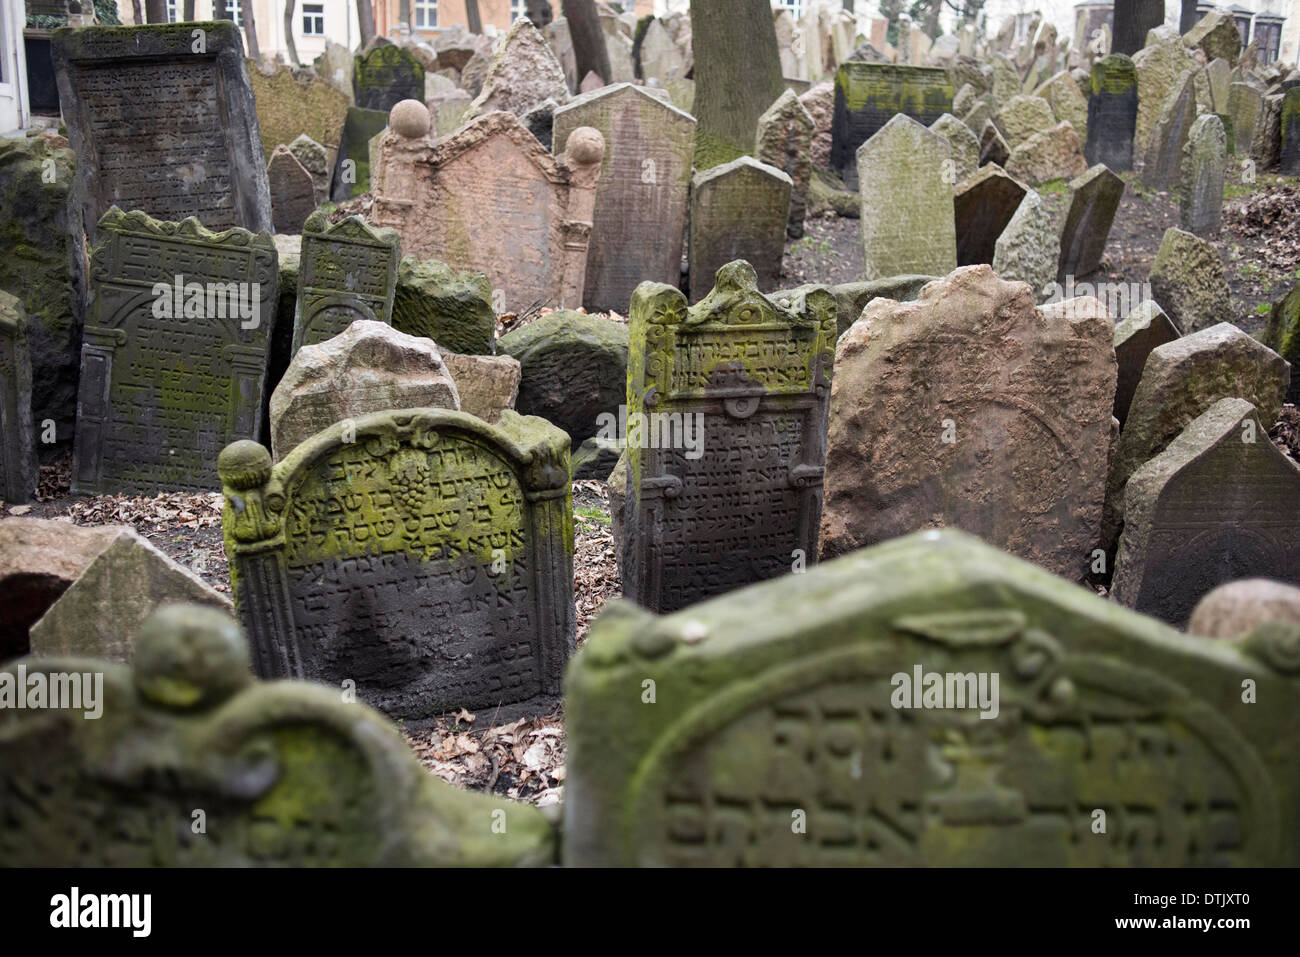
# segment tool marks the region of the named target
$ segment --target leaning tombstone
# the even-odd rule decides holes
[[[992,263],[993,271],[1005,279],[1026,282],[1031,287],[1036,302],[1043,302],[1051,296],[1060,255],[1059,237],[1040,194],[1030,189],[1006,227],[997,238]]]
[[[1143,187],[1150,190],[1170,190],[1178,185],[1185,144],[1197,115],[1197,107],[1194,74],[1188,70],[1181,78],[1181,82],[1170,94],[1162,108],[1147,145],[1141,179]]]
[[[1285,175],[1293,175],[1300,174],[1300,86],[1296,86],[1287,91],[1282,101],[1280,127],[1281,141],[1279,171]]]
[[[1288,293],[1273,304],[1268,323],[1260,338],[1263,343],[1277,352],[1295,368],[1300,361],[1300,283],[1296,283]],[[1293,376],[1288,391],[1286,401],[1294,405],[1300,405],[1300,373]]]
[[[75,494],[131,493],[150,494],[160,490],[208,491],[217,487],[212,470],[221,449],[232,441],[259,435],[262,421],[262,395],[279,284],[276,248],[268,232],[255,234],[236,228],[213,234],[192,217],[180,223],[157,221],[140,211],[124,212],[114,207],[100,219],[89,271],[89,303],[81,355],[81,373],[71,487]]]
[[[301,234],[304,223],[316,207],[315,186],[311,175],[286,145],[279,145],[274,150],[267,167],[271,196],[273,231],[279,234]]]
[[[0,697],[35,686],[60,689],[61,708],[7,709],[0,746],[0,857],[6,864],[31,867],[470,866],[545,866],[556,854],[554,830],[539,811],[517,802],[456,789],[425,771],[393,724],[363,705],[342,700],[338,690],[301,683],[257,683],[248,672],[248,644],[230,616],[211,608],[179,603],[163,607],[142,626],[135,638],[134,667],[92,658],[26,658],[0,669]],[[482,821],[480,837],[469,821]]]
[[[779,283],[793,183],[791,178],[780,170],[745,155],[730,162],[696,173],[692,179],[689,230],[690,296],[695,302],[710,292],[712,279],[725,264],[740,258],[752,263],[761,291],[773,291]]]
[[[857,158],[861,203],[861,222],[866,280],[902,274],[945,275],[956,267],[956,242],[952,179],[944,170],[952,151],[945,139],[909,117],[898,114],[858,149]]]
[[[309,174],[312,180],[315,204],[319,205],[329,200],[329,192],[331,169],[329,153],[325,146],[313,140],[305,134],[301,134],[287,146],[292,154]]]
[[[1009,175],[998,165],[990,164],[979,168],[976,173],[956,186],[953,199],[956,246],[956,265],[961,266],[992,262],[997,240],[1018,209],[1027,192],[1027,187]]]
[[[1223,259],[1217,248],[1210,242],[1181,229],[1170,227],[1165,233],[1150,271],[1149,278],[1153,297],[1166,309],[1170,317],[1183,333],[1191,333],[1234,318]]]
[[[1118,368],[1114,415],[1122,427],[1127,419],[1130,407],[1148,357],[1155,348],[1179,338],[1179,331],[1161,307],[1153,300],[1146,300],[1131,310],[1128,316],[1116,324],[1113,340]]]
[[[321,343],[343,332],[354,321],[360,319],[389,323],[392,318],[398,262],[401,257],[400,241],[396,233],[389,229],[372,230],[361,217],[353,215],[332,225],[321,215],[309,218],[303,228],[299,278],[292,347],[294,353],[304,346]]]
[[[1058,269],[1058,281],[1065,281],[1067,276],[1087,276],[1100,267],[1109,234],[1125,188],[1124,181],[1103,164],[1097,164],[1080,177],[1070,181],[1070,203],[1061,227],[1061,257]]]
[[[32,373],[28,340],[28,320],[20,300],[0,289],[0,497],[9,504],[27,503],[36,491],[39,479],[39,470],[36,453],[36,436],[32,413]]]
[[[353,85],[356,107],[369,110],[388,111],[398,102],[408,99],[423,99],[425,86],[425,67],[410,50],[395,44],[383,44],[354,57]]]
[[[596,191],[582,302],[589,309],[626,311],[636,285],[643,280],[677,283],[680,279],[682,238],[684,234],[695,134],[695,119],[652,93],[648,87],[616,83],[579,98],[556,110],[553,119],[553,147],[562,154],[573,132],[585,126],[598,130],[605,140],[606,154]]]
[[[1122,54],[1113,54],[1094,63],[1092,69],[1085,154],[1089,167],[1101,163],[1117,173],[1133,170],[1133,154],[1138,105],[1137,72],[1132,59]]]
[[[1181,172],[1180,201],[1180,220],[1185,230],[1201,237],[1214,236],[1220,232],[1222,225],[1224,186],[1227,157],[1227,141],[1222,121],[1217,115],[1207,114],[1198,118],[1193,125],[1184,148]]]
[[[1294,544],[1300,536],[1300,518],[1293,506],[1300,494],[1300,469],[1273,445],[1255,407],[1243,398],[1222,398],[1185,427],[1163,452],[1144,464],[1129,478],[1124,497],[1124,528],[1119,544],[1111,593],[1115,601],[1180,627],[1185,624],[1197,602],[1215,587],[1233,579],[1266,576],[1293,584],[1300,583],[1300,560]]]
[[[112,206],[141,211],[159,220],[178,221],[193,216],[211,231],[240,226],[255,232],[272,228],[269,190],[255,107],[238,27],[229,22],[204,23],[199,38],[170,24],[124,27],[61,28],[53,33],[51,47],[62,112],[77,156],[72,232],[96,243],[98,223]]]
[[[782,170],[791,178],[792,185],[786,234],[793,239],[803,236],[809,183],[811,175],[811,143],[814,121],[793,90],[787,88],[758,119],[754,157],[761,162]]]
[[[370,188],[370,177],[369,142],[386,128],[388,123],[388,112],[349,106],[347,111],[332,176],[331,197],[335,202],[340,202],[360,195]]]
[[[304,441],[273,467],[269,453],[255,442],[234,443],[223,451],[218,465],[226,499],[223,527],[235,603],[251,639],[255,671],[264,678],[296,677],[354,690],[360,699],[414,728],[455,709],[488,709],[500,721],[549,713],[560,700],[563,668],[575,640],[569,436],[543,420],[505,411],[495,426],[462,411],[419,409],[375,413],[334,425]]]
[[[922,532],[660,618],[622,602],[606,606],[568,670],[564,859],[566,866],[1256,866],[1300,864],[1291,824],[1300,814],[1294,782],[1300,747],[1288,729],[1299,704],[1295,650],[1277,637],[1239,644],[1183,635],[954,530]],[[1243,675],[1256,682],[1257,704],[1240,704]]]
[[[837,311],[833,296],[822,286],[794,296],[783,307],[759,292],[756,273],[749,264],[738,260],[719,269],[714,290],[692,307],[676,287],[644,282],[633,296],[627,389],[627,491],[622,524],[625,540],[621,562],[624,594],[647,608],[666,611],[815,563],[824,457],[824,433],[831,382]]]
[[[954,183],[959,183],[975,174],[979,168],[979,141],[967,125],[951,114],[945,114],[930,125],[930,129],[947,140],[951,150],[951,160],[953,167],[952,179]]]

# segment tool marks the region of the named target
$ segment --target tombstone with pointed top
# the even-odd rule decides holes
[[[972,176],[957,185],[953,197],[957,266],[993,263],[996,241],[1016,213],[1027,192],[1027,187],[1009,175],[998,165],[990,164],[981,168]]]
[[[311,175],[298,160],[288,147],[282,144],[276,147],[268,164],[268,177],[271,194],[273,228],[277,234],[301,234],[304,223],[316,207],[314,182]]]
[[[1145,188],[1158,191],[1173,189],[1178,185],[1184,149],[1197,114],[1194,74],[1187,70],[1166,100],[1151,133],[1145,155],[1141,181]]]
[[[1148,357],[1153,350],[1180,337],[1179,332],[1162,308],[1154,300],[1146,300],[1130,311],[1129,315],[1117,323],[1113,339],[1118,367],[1114,415],[1122,427],[1126,421],[1130,407]]]
[[[1180,216],[1183,227],[1190,232],[1201,237],[1218,235],[1222,225],[1224,185],[1227,157],[1227,139],[1222,120],[1216,114],[1206,114],[1198,118],[1193,125],[1185,145],[1181,173],[1180,202]]]
[[[793,90],[787,89],[758,119],[754,157],[761,162],[784,171],[792,181],[789,215],[786,230],[788,237],[797,238],[803,236],[809,183],[811,176],[811,142],[813,131],[813,120]]]

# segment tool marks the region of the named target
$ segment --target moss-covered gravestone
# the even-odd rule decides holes
[[[434,340],[441,349],[469,355],[491,355],[495,349],[496,314],[493,308],[491,284],[482,272],[458,271],[436,260],[421,260],[406,255],[399,264],[393,304],[392,325],[401,332]]]
[[[387,127],[388,113],[382,110],[372,110],[350,105],[346,113],[332,177],[330,196],[337,203],[360,195],[370,188],[371,175],[369,153],[369,142]]]
[[[1111,593],[1115,601],[1179,626],[1185,624],[1197,602],[1213,588],[1230,580],[1261,577],[1300,584],[1300,516],[1294,506],[1300,495],[1300,469],[1273,445],[1255,407],[1243,399],[1225,397],[1194,419],[1160,454],[1147,462],[1130,477],[1125,490],[1124,527],[1118,550]]]
[[[32,373],[28,343],[28,320],[18,298],[0,290],[0,498],[9,503],[22,503],[30,500],[38,485],[39,472],[35,448],[36,437],[32,415]]]
[[[238,226],[257,231],[272,227],[269,190],[257,116],[239,31],[233,23],[224,21],[111,27],[63,28],[55,31],[51,43],[62,111],[78,158],[73,198],[74,230],[82,229],[93,243],[100,218],[113,206],[142,211],[161,220],[178,221],[194,215],[208,229],[220,230]]]
[[[555,835],[541,813],[526,805],[455,789],[426,772],[393,726],[361,703],[346,703],[337,691],[300,683],[256,683],[248,672],[248,644],[230,617],[211,608],[170,604],[147,621],[136,636],[134,668],[93,658],[26,658],[0,669],[0,859],[12,867],[266,866],[543,866],[554,860]],[[36,688],[43,688],[44,708],[30,709]],[[19,694],[29,708],[14,707]]]
[[[273,468],[267,450],[249,441],[227,447],[219,464],[226,500],[223,525],[235,602],[252,642],[255,670],[263,677],[301,677],[348,689],[389,715],[416,724],[453,709],[488,709],[501,720],[547,712],[559,699],[562,670],[575,638],[568,436],[541,419],[505,412],[495,427],[465,412],[423,409],[376,413],[344,421],[302,442]]]
[[[1198,236],[1213,236],[1219,234],[1222,224],[1224,185],[1228,150],[1224,124],[1218,115],[1206,114],[1196,119],[1189,134],[1182,159],[1180,187],[1180,220],[1184,229]]]
[[[758,119],[754,155],[760,161],[783,171],[791,178],[792,184],[786,235],[797,239],[803,235],[809,182],[811,177],[811,143],[814,126],[813,119],[792,89],[786,89]]]
[[[835,299],[825,287],[814,287],[779,304],[759,293],[753,268],[741,260],[720,268],[714,290],[693,308],[679,291],[663,284],[643,283],[634,295],[627,386],[628,475],[624,522],[623,593],[646,607],[666,612],[747,584],[811,565],[816,559],[827,416],[837,327]]]
[[[395,44],[383,44],[355,57],[352,79],[356,106],[363,109],[388,111],[398,102],[408,99],[424,100],[424,65],[411,51]]]
[[[1280,172],[1287,175],[1294,175],[1300,173],[1300,87],[1294,87],[1287,91],[1282,103],[1280,128],[1281,136]]]
[[[1262,630],[1240,644],[1185,636],[955,531],[929,530],[660,618],[625,604],[605,607],[566,679],[567,767],[563,856],[571,866],[1211,866],[1300,864],[1298,745],[1290,729],[1300,696],[1300,658],[1278,630]],[[1243,701],[1244,680],[1253,682],[1251,704]]]
[[[321,343],[343,332],[354,320],[361,319],[390,323],[392,316],[398,262],[401,257],[399,236],[390,229],[372,230],[360,216],[351,216],[331,226],[323,216],[310,216],[303,227],[300,271],[292,348],[295,353],[301,346]]]
[[[1117,173],[1132,170],[1138,106],[1137,69],[1132,59],[1125,55],[1116,53],[1096,62],[1092,66],[1085,154],[1089,167],[1101,163]]]
[[[276,248],[270,235],[236,228],[213,234],[192,218],[180,223],[157,221],[138,211],[124,212],[114,207],[101,218],[90,264],[90,290],[82,353],[72,484],[73,493],[152,492],[167,489],[208,490],[218,488],[214,469],[219,451],[231,442],[260,434],[270,329],[274,321],[279,280]]]
[[[1274,303],[1266,329],[1260,339],[1293,365],[1293,371],[1300,362],[1300,283],[1296,283],[1286,296]],[[1300,370],[1292,376],[1288,391],[1286,401],[1295,404],[1300,404]]]
[[[830,167],[841,175],[849,189],[856,189],[859,172],[856,160],[857,149],[900,112],[927,127],[944,114],[952,112],[953,86],[947,71],[941,68],[880,64],[857,61],[848,61],[840,64],[836,72],[834,110],[831,128]]]

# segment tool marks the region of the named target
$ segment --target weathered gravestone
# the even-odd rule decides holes
[[[331,197],[336,203],[359,195],[369,189],[371,175],[368,142],[386,128],[388,123],[388,112],[349,106],[346,116],[332,178]]]
[[[1198,236],[1213,236],[1220,232],[1222,225],[1224,186],[1227,158],[1227,140],[1222,121],[1217,115],[1207,114],[1198,118],[1193,125],[1184,148],[1182,161],[1180,191],[1180,219],[1184,229]]]
[[[979,162],[981,166],[991,164],[1002,166],[1009,160],[1011,153],[1010,148],[992,120],[988,119],[984,123],[980,136],[980,153]]]
[[[1067,276],[1086,276],[1097,270],[1100,266],[1109,233],[1125,188],[1124,181],[1103,164],[1097,164],[1080,177],[1070,181],[1070,203],[1061,227],[1061,257],[1058,269],[1058,281],[1065,281]]]
[[[270,398],[269,408],[273,459],[278,461],[303,441],[334,424],[374,412],[420,408],[460,409],[459,394],[434,342],[404,334],[382,322],[358,319],[337,335],[317,345],[308,345],[297,351]]]
[[[445,365],[456,384],[462,411],[470,413],[490,423],[497,423],[504,410],[514,410],[520,384],[521,368],[519,361],[509,355],[466,355],[440,350]]]
[[[1039,97],[1020,94],[1005,102],[997,114],[996,121],[1008,144],[1013,150],[1032,136],[1055,125],[1057,121],[1048,102]]]
[[[692,308],[678,289],[662,284],[643,283],[633,297],[627,389],[627,486],[624,512],[623,593],[649,609],[670,610],[816,562],[824,450],[823,441],[831,381],[836,324],[836,301],[824,287],[791,296],[789,309],[760,294],[754,268],[738,260],[719,269],[715,288]]]
[[[945,163],[950,160],[951,150],[946,140],[911,118],[900,113],[858,148],[857,163],[861,203],[861,220],[866,280],[902,274],[946,274],[957,266],[952,179],[945,175]]]
[[[353,84],[356,107],[370,110],[387,111],[400,101],[408,99],[424,100],[425,70],[418,57],[408,50],[395,44],[384,44],[354,58]]]
[[[267,167],[271,195],[273,230],[278,234],[300,234],[303,230],[303,224],[316,207],[315,185],[311,175],[286,145],[280,145],[275,148]]]
[[[1166,101],[1186,71],[1199,71],[1203,62],[1184,45],[1176,30],[1158,30],[1152,32],[1145,47],[1132,55],[1137,73],[1139,106],[1135,129],[1135,148],[1144,155],[1149,145],[1151,133]]]
[[[840,64],[835,74],[835,94],[830,161],[831,167],[842,176],[850,189],[856,189],[859,170],[855,159],[859,147],[885,126],[896,114],[901,113],[927,127],[944,114],[952,111],[953,88],[946,69],[889,65],[851,61]]]
[[[331,172],[329,149],[302,133],[289,144],[288,149],[312,178],[315,204],[320,205],[328,200]]]
[[[697,302],[709,293],[713,279],[723,266],[737,259],[745,259],[756,272],[759,290],[773,291],[779,283],[793,182],[785,172],[743,155],[730,162],[696,173],[691,182],[689,234],[690,299]]]
[[[1300,361],[1300,283],[1296,283],[1286,295],[1273,304],[1266,330],[1260,335],[1260,340],[1275,351],[1295,367]],[[1286,401],[1300,406],[1300,373],[1292,376]]]
[[[335,686],[351,680],[359,698],[414,727],[456,708],[489,709],[500,720],[547,713],[560,700],[562,671],[575,639],[568,436],[543,420],[505,412],[496,426],[463,412],[426,409],[372,414],[332,426],[300,444],[273,468],[268,451],[249,441],[228,446],[218,462],[227,502],[223,524],[234,599],[252,641],[254,668],[263,677],[301,677]]]
[[[554,831],[536,808],[451,787],[424,770],[394,726],[363,705],[343,702],[338,691],[302,683],[260,684],[248,674],[248,644],[231,618],[215,609],[174,604],[159,611],[138,633],[134,667],[88,658],[27,658],[0,670],[5,733],[0,738],[0,859],[13,866],[147,867],[547,865],[554,858]],[[12,708],[13,698],[39,688],[63,690],[64,707]],[[195,834],[195,808],[203,809],[204,830]]]
[[[1231,119],[1235,152],[1249,155],[1254,141],[1256,125],[1261,115],[1264,95],[1262,84],[1259,88],[1249,82],[1235,82],[1230,85],[1229,100],[1229,114]]]
[[[927,527],[955,526],[1076,581],[1087,565],[1101,517],[1116,372],[1110,316],[1096,299],[1076,299],[1036,308],[1028,286],[999,279],[987,265],[965,267],[925,287],[915,302],[874,301],[838,342],[828,439],[821,547],[827,558]]]
[[[1155,348],[1179,338],[1179,331],[1161,307],[1153,300],[1146,300],[1130,311],[1128,316],[1116,324],[1113,341],[1115,348],[1118,370],[1114,415],[1122,427],[1125,421],[1148,357]]]
[[[1245,638],[1260,625],[1268,623],[1285,623],[1300,627],[1300,587],[1262,578],[1248,578],[1235,580],[1214,588],[1198,601],[1188,621],[1187,630],[1190,634],[1221,638],[1238,639]]]
[[[1223,398],[1193,420],[1167,448],[1132,474],[1125,491],[1124,519],[1111,593],[1117,602],[1181,627],[1203,595],[1226,581],[1265,575],[1292,583],[1300,583],[1300,517],[1293,506],[1300,494],[1300,469],[1272,444],[1254,406],[1242,398]]]
[[[470,354],[492,354],[495,350],[496,315],[492,307],[492,288],[482,272],[457,271],[436,260],[420,260],[406,255],[398,265],[396,290],[393,301],[392,326],[405,334],[432,339],[441,349]]]
[[[929,126],[931,130],[944,138],[949,144],[951,152],[952,173],[951,180],[955,183],[960,183],[977,172],[979,168],[979,142],[976,136],[967,125],[951,114],[945,114]]]
[[[1170,190],[1178,185],[1184,148],[1197,114],[1197,108],[1194,73],[1186,71],[1163,105],[1146,147],[1141,182],[1144,187],[1151,190]]]
[[[792,183],[786,232],[789,237],[798,238],[803,235],[808,191],[811,174],[811,141],[813,130],[813,120],[792,89],[786,89],[758,119],[754,157],[761,162],[784,171],[790,178]]]
[[[1122,54],[1113,54],[1092,65],[1085,155],[1089,166],[1101,163],[1117,173],[1132,170],[1138,102],[1137,71],[1132,59]]]
[[[570,94],[563,68],[540,31],[526,18],[521,17],[514,22],[509,32],[498,44],[487,67],[481,88],[470,107],[469,119],[496,111],[505,111],[521,116],[543,101],[552,98],[558,105],[567,102]]]
[[[590,310],[616,310],[625,313],[636,285],[643,280],[676,283],[680,280],[681,256],[695,138],[695,119],[644,88],[630,84],[616,84],[579,98],[554,112],[553,148],[563,153],[572,132],[584,126],[598,130],[605,139],[606,151],[595,197],[582,303]]]
[[[1072,179],[1085,173],[1088,167],[1084,155],[1083,144],[1077,133],[1067,120],[1053,127],[1035,134],[1011,150],[1005,165],[1008,172],[1032,186],[1036,186],[1054,179]]]
[[[1300,750],[1293,735],[1278,735],[1298,706],[1295,651],[1275,635],[1237,645],[1188,636],[1098,597],[954,530],[916,534],[660,618],[621,603],[606,607],[568,670],[564,860],[570,866],[1219,866],[1300,864],[1300,839],[1291,823],[1300,812],[1295,775]],[[1242,676],[1256,681],[1259,703],[1241,704]],[[639,691],[653,682],[661,706],[642,705]],[[1107,833],[1096,834],[1097,808],[1107,810]]]
[[[990,164],[980,168],[973,176],[957,185],[953,199],[956,245],[956,265],[961,266],[992,262],[996,241],[1015,214],[1028,189],[1008,174],[998,165]]]
[[[997,238],[992,263],[993,271],[1005,279],[1027,282],[1031,288],[1036,302],[1043,302],[1052,296],[1060,254],[1059,237],[1041,195],[1030,189],[1006,227]]]
[[[1240,32],[1233,15],[1229,12],[1212,9],[1183,36],[1183,42],[1187,47],[1203,51],[1208,62],[1219,58],[1226,60],[1230,66],[1235,66],[1242,53],[1243,41]]]
[[[1282,102],[1280,126],[1281,135],[1280,172],[1287,175],[1300,174],[1300,85],[1287,90]]]
[[[1088,102],[1069,72],[1064,70],[1057,73],[1045,82],[1035,91],[1035,95],[1044,99],[1048,102],[1056,119],[1069,122],[1086,142],[1087,130]]]
[[[11,504],[28,502],[32,497],[40,480],[36,452],[36,435],[32,415],[32,372],[28,342],[28,320],[20,301],[14,296],[0,289],[0,498]]]
[[[195,50],[194,23],[123,27],[63,28],[55,31],[51,42],[61,107],[77,159],[72,211],[74,236],[83,231],[93,243],[100,218],[113,206],[142,211],[161,220],[178,221],[194,215],[205,227],[217,231],[237,226],[257,231],[271,228],[269,189],[255,108],[238,28],[231,22],[203,23],[201,50]]]
[[[401,257],[400,241],[396,233],[389,229],[373,230],[358,216],[351,216],[331,226],[323,215],[312,217],[304,224],[292,349],[295,353],[303,346],[321,343],[343,332],[355,320],[362,319],[389,323],[392,318],[398,262]]]
[[[192,218],[179,223],[156,221],[142,212],[111,209],[98,221],[99,238],[91,254],[89,303],[83,343],[71,491],[80,494],[217,489],[213,467],[220,450],[230,442],[260,434],[270,329],[274,321],[279,280],[276,249],[269,234],[236,229],[212,234]]]
[[[1183,333],[1198,331],[1222,322],[1231,321],[1233,317],[1223,259],[1213,244],[1182,229],[1171,227],[1165,233],[1149,275],[1152,295],[1167,311],[1170,317]]]
[[[499,111],[480,116],[437,142],[415,128],[392,126],[380,142],[380,174],[372,214],[373,224],[397,229],[405,251],[422,259],[435,258],[454,268],[482,271],[500,294],[499,312],[523,311],[536,304],[573,308],[581,304],[595,195],[605,150],[600,131],[584,126],[570,132],[562,158],[545,149],[513,114]]]

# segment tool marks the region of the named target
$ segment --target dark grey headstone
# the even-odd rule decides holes
[[[341,333],[355,320],[362,319],[391,323],[401,240],[392,229],[373,230],[357,215],[330,226],[321,215],[311,217],[303,227],[297,302],[292,349],[295,354],[301,346],[321,343]]]
[[[1162,106],[1161,112],[1150,134],[1145,154],[1141,182],[1145,188],[1153,190],[1170,190],[1178,184],[1184,148],[1193,123],[1197,116],[1197,104],[1195,74],[1190,70],[1184,72],[1180,83]]]
[[[1118,369],[1114,415],[1122,427],[1125,422],[1148,356],[1153,349],[1179,338],[1179,331],[1161,307],[1153,300],[1146,300],[1133,309],[1126,318],[1117,323],[1114,335],[1114,344]]]
[[[548,149],[552,149],[553,116],[559,104],[552,98],[547,98],[521,115],[520,119],[524,126]]]
[[[992,164],[980,168],[978,172],[957,186],[954,195],[954,211],[956,232],[957,266],[992,263],[995,244],[1005,228],[1015,214],[1026,194],[1027,188],[1008,174],[999,166]]]
[[[1283,99],[1281,114],[1281,143],[1280,170],[1283,174],[1292,175],[1300,173],[1300,86],[1292,86],[1286,93]]]
[[[1122,172],[1134,169],[1133,154],[1138,105],[1137,70],[1132,59],[1122,54],[1114,54],[1094,63],[1092,67],[1088,114],[1088,126],[1085,156],[1090,166],[1102,163],[1115,172]]]
[[[379,46],[354,58],[353,86],[356,106],[365,109],[387,111],[402,100],[413,99],[423,102],[425,97],[424,66],[418,58],[408,50],[394,43]]]
[[[1088,275],[1099,268],[1106,244],[1125,186],[1122,179],[1102,164],[1098,164],[1070,183],[1071,199],[1061,230],[1061,255],[1057,280],[1063,282],[1068,275],[1079,277]]]
[[[388,115],[386,111],[349,107],[345,119],[332,178],[331,199],[338,202],[357,196],[369,189],[370,184],[369,155],[369,141],[387,127]]]
[[[282,234],[300,234],[304,223],[316,207],[314,182],[311,175],[286,145],[276,146],[268,165],[268,179],[270,184],[274,232]]]
[[[32,374],[27,335],[28,322],[20,300],[0,289],[0,497],[10,504],[27,502],[31,499],[39,481],[39,472],[35,450],[35,433],[32,415]]]

